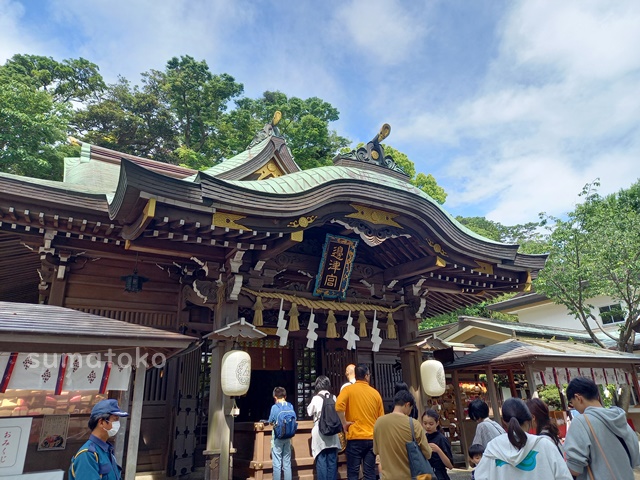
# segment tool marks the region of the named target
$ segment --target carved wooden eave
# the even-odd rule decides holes
[[[250,147],[246,150],[235,156],[199,173],[218,178],[228,180],[261,180],[268,177],[286,175],[300,171],[291,154],[283,138],[274,135],[270,135],[260,142]]]

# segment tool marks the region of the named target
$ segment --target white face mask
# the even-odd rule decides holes
[[[120,422],[119,421],[115,421],[110,424],[112,424],[112,428],[106,431],[108,432],[109,437],[112,437],[116,435],[119,430],[120,426]]]

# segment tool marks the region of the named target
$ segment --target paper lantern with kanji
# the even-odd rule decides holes
[[[442,363],[436,360],[427,360],[421,364],[420,372],[421,374],[421,382],[424,392],[428,395],[434,397],[444,394],[446,387],[444,367],[443,367]]]
[[[224,355],[222,360],[221,379],[221,386],[224,394],[230,396],[240,396],[246,394],[250,386],[251,368],[251,359],[248,353],[240,350],[232,350]]]

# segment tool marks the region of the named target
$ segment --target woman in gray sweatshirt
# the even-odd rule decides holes
[[[477,422],[476,432],[471,444],[479,444],[486,448],[487,444],[494,438],[506,432],[498,423],[488,418],[489,416],[489,407],[482,399],[476,399],[469,404],[468,411],[470,419]]]

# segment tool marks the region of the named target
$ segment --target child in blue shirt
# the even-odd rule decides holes
[[[271,438],[271,453],[273,464],[273,480],[280,480],[282,475],[285,480],[292,480],[291,459],[291,438],[282,439],[276,437],[274,431]],[[270,424],[275,425],[278,419],[278,414],[285,410],[294,410],[293,405],[286,401],[286,389],[283,387],[277,387],[273,389],[274,404],[271,408],[269,419]]]

